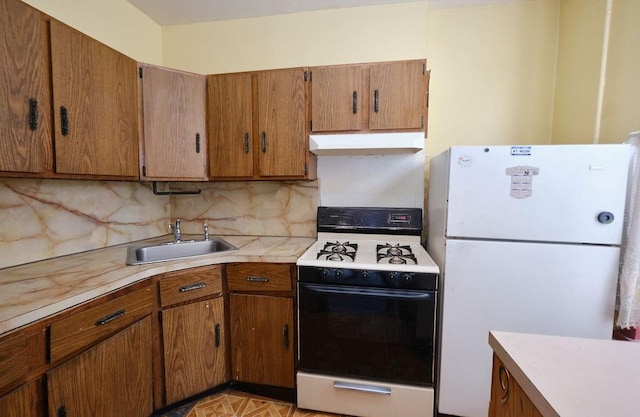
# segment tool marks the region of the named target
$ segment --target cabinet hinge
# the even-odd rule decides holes
[[[142,67],[139,67],[138,72],[139,78],[142,79],[143,77],[143,72]]]
[[[304,71],[304,81],[306,82],[308,79],[308,71]]]
[[[426,63],[424,63],[423,66],[423,75],[427,74],[426,73]]]
[[[142,166],[142,175],[146,177],[146,166]]]

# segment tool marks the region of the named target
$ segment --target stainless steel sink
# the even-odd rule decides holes
[[[145,246],[136,245],[128,247],[126,265],[135,265],[147,263],[167,261],[188,257],[207,255],[237,250],[238,248],[231,244],[220,238],[211,238],[213,239],[198,241],[193,241],[170,242],[153,245]]]

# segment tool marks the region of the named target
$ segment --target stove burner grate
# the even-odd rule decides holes
[[[317,255],[317,259],[344,262],[354,262],[358,246],[356,243],[345,242],[343,243],[336,241],[336,243],[330,242],[325,243],[323,249],[320,250]]]
[[[414,265],[418,263],[417,259],[409,245],[402,245],[398,244],[392,245],[388,243],[383,245],[378,243],[377,247],[377,263],[399,264],[407,264],[410,260]]]

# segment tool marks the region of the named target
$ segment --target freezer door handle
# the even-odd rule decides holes
[[[600,223],[605,224],[609,224],[613,222],[614,221],[614,217],[613,213],[609,212],[600,212],[597,218]]]

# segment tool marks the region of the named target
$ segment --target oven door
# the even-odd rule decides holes
[[[413,385],[432,386],[433,376],[434,329],[436,305],[436,291],[412,291],[303,283],[298,283],[299,325],[299,367],[300,371]]]

